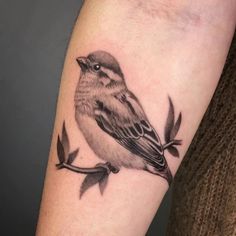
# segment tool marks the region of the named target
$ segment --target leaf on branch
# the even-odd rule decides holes
[[[69,140],[65,125],[65,121],[63,122],[62,135],[62,142],[64,149],[65,154],[65,158],[67,158],[69,153],[70,147]]]
[[[171,140],[171,133],[174,126],[174,107],[171,99],[169,96],[169,110],[166,122],[165,129],[165,141],[168,142]]]
[[[168,147],[167,149],[170,153],[171,154],[175,157],[179,157],[179,153],[176,147],[172,146]]]
[[[173,128],[172,129],[170,136],[170,140],[173,140],[177,134],[179,130],[181,124],[182,118],[182,114],[180,113],[176,122]]]
[[[80,198],[82,198],[83,194],[90,188],[101,181],[107,176],[107,174],[104,169],[104,172],[91,173],[86,176],[81,186],[80,191]]]
[[[99,187],[101,195],[103,195],[103,194],[108,182],[108,174],[104,174],[104,176],[99,182]]]
[[[67,164],[71,165],[75,159],[79,151],[79,148],[76,149],[76,150],[70,153],[69,154],[67,162]]]
[[[63,163],[65,160],[65,155],[64,148],[60,139],[59,135],[58,134],[57,145],[57,152],[58,158],[60,163]]]

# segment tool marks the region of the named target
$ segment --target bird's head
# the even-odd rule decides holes
[[[81,76],[82,80],[86,80],[88,84],[95,86],[110,88],[115,86],[124,84],[124,77],[118,62],[112,55],[104,51],[96,51],[92,53],[91,53],[86,57],[80,57],[76,58],[76,60],[81,69]]]

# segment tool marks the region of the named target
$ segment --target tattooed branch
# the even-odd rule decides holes
[[[101,194],[103,194],[105,188],[108,180],[108,177],[111,172],[115,174],[119,172],[108,162],[106,163],[100,163],[95,166],[96,167],[88,168],[80,167],[73,165],[72,164],[76,158],[79,153],[79,149],[73,150],[75,151],[70,152],[70,144],[67,132],[65,125],[65,121],[63,124],[61,138],[58,134],[57,145],[57,154],[59,162],[56,166],[59,170],[65,168],[71,171],[82,174],[86,174],[87,175],[83,182],[83,183],[80,190],[80,198],[81,198],[85,191],[89,188],[98,183]]]

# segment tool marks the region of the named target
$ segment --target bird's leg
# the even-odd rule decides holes
[[[121,170],[117,167],[113,166],[108,162],[109,166],[110,169],[113,174],[115,174],[119,172]]]
[[[107,163],[99,163],[95,166],[97,167],[101,167],[106,169],[108,174],[111,172],[115,174],[119,172],[119,168],[112,166],[110,162],[105,162]]]

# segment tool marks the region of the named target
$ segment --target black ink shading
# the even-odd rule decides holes
[[[164,133],[165,133],[165,140],[166,144],[163,145],[163,148],[168,150],[170,154],[171,154],[175,157],[179,157],[179,153],[175,145],[181,145],[181,140],[176,140],[174,139],[177,134],[181,124],[182,118],[182,114],[180,113],[176,122],[175,123],[174,107],[170,97],[169,98],[169,109],[168,116],[166,122]]]
[[[124,75],[116,59],[109,53],[102,51],[97,51],[90,54],[86,57],[80,57],[76,59],[81,69],[80,77],[75,94],[75,118],[79,128],[88,144],[97,156],[106,162],[97,164],[94,168],[82,168],[72,165],[78,153],[78,149],[71,153],[68,136],[64,124],[62,130],[62,138],[58,137],[58,141],[57,146],[59,163],[58,168],[65,168],[80,173],[87,174],[81,186],[80,193],[80,197],[91,187],[98,183],[102,195],[107,185],[109,173],[118,173],[121,167],[143,170],[166,179],[170,186],[173,178],[167,162],[164,155],[165,150],[175,157],[179,157],[179,152],[176,146],[181,145],[181,140],[175,139],[180,127],[182,119],[182,114],[180,113],[176,121],[173,103],[169,96],[169,109],[164,132],[165,140],[165,144],[162,144],[158,134],[150,123],[138,99],[126,86]]]

